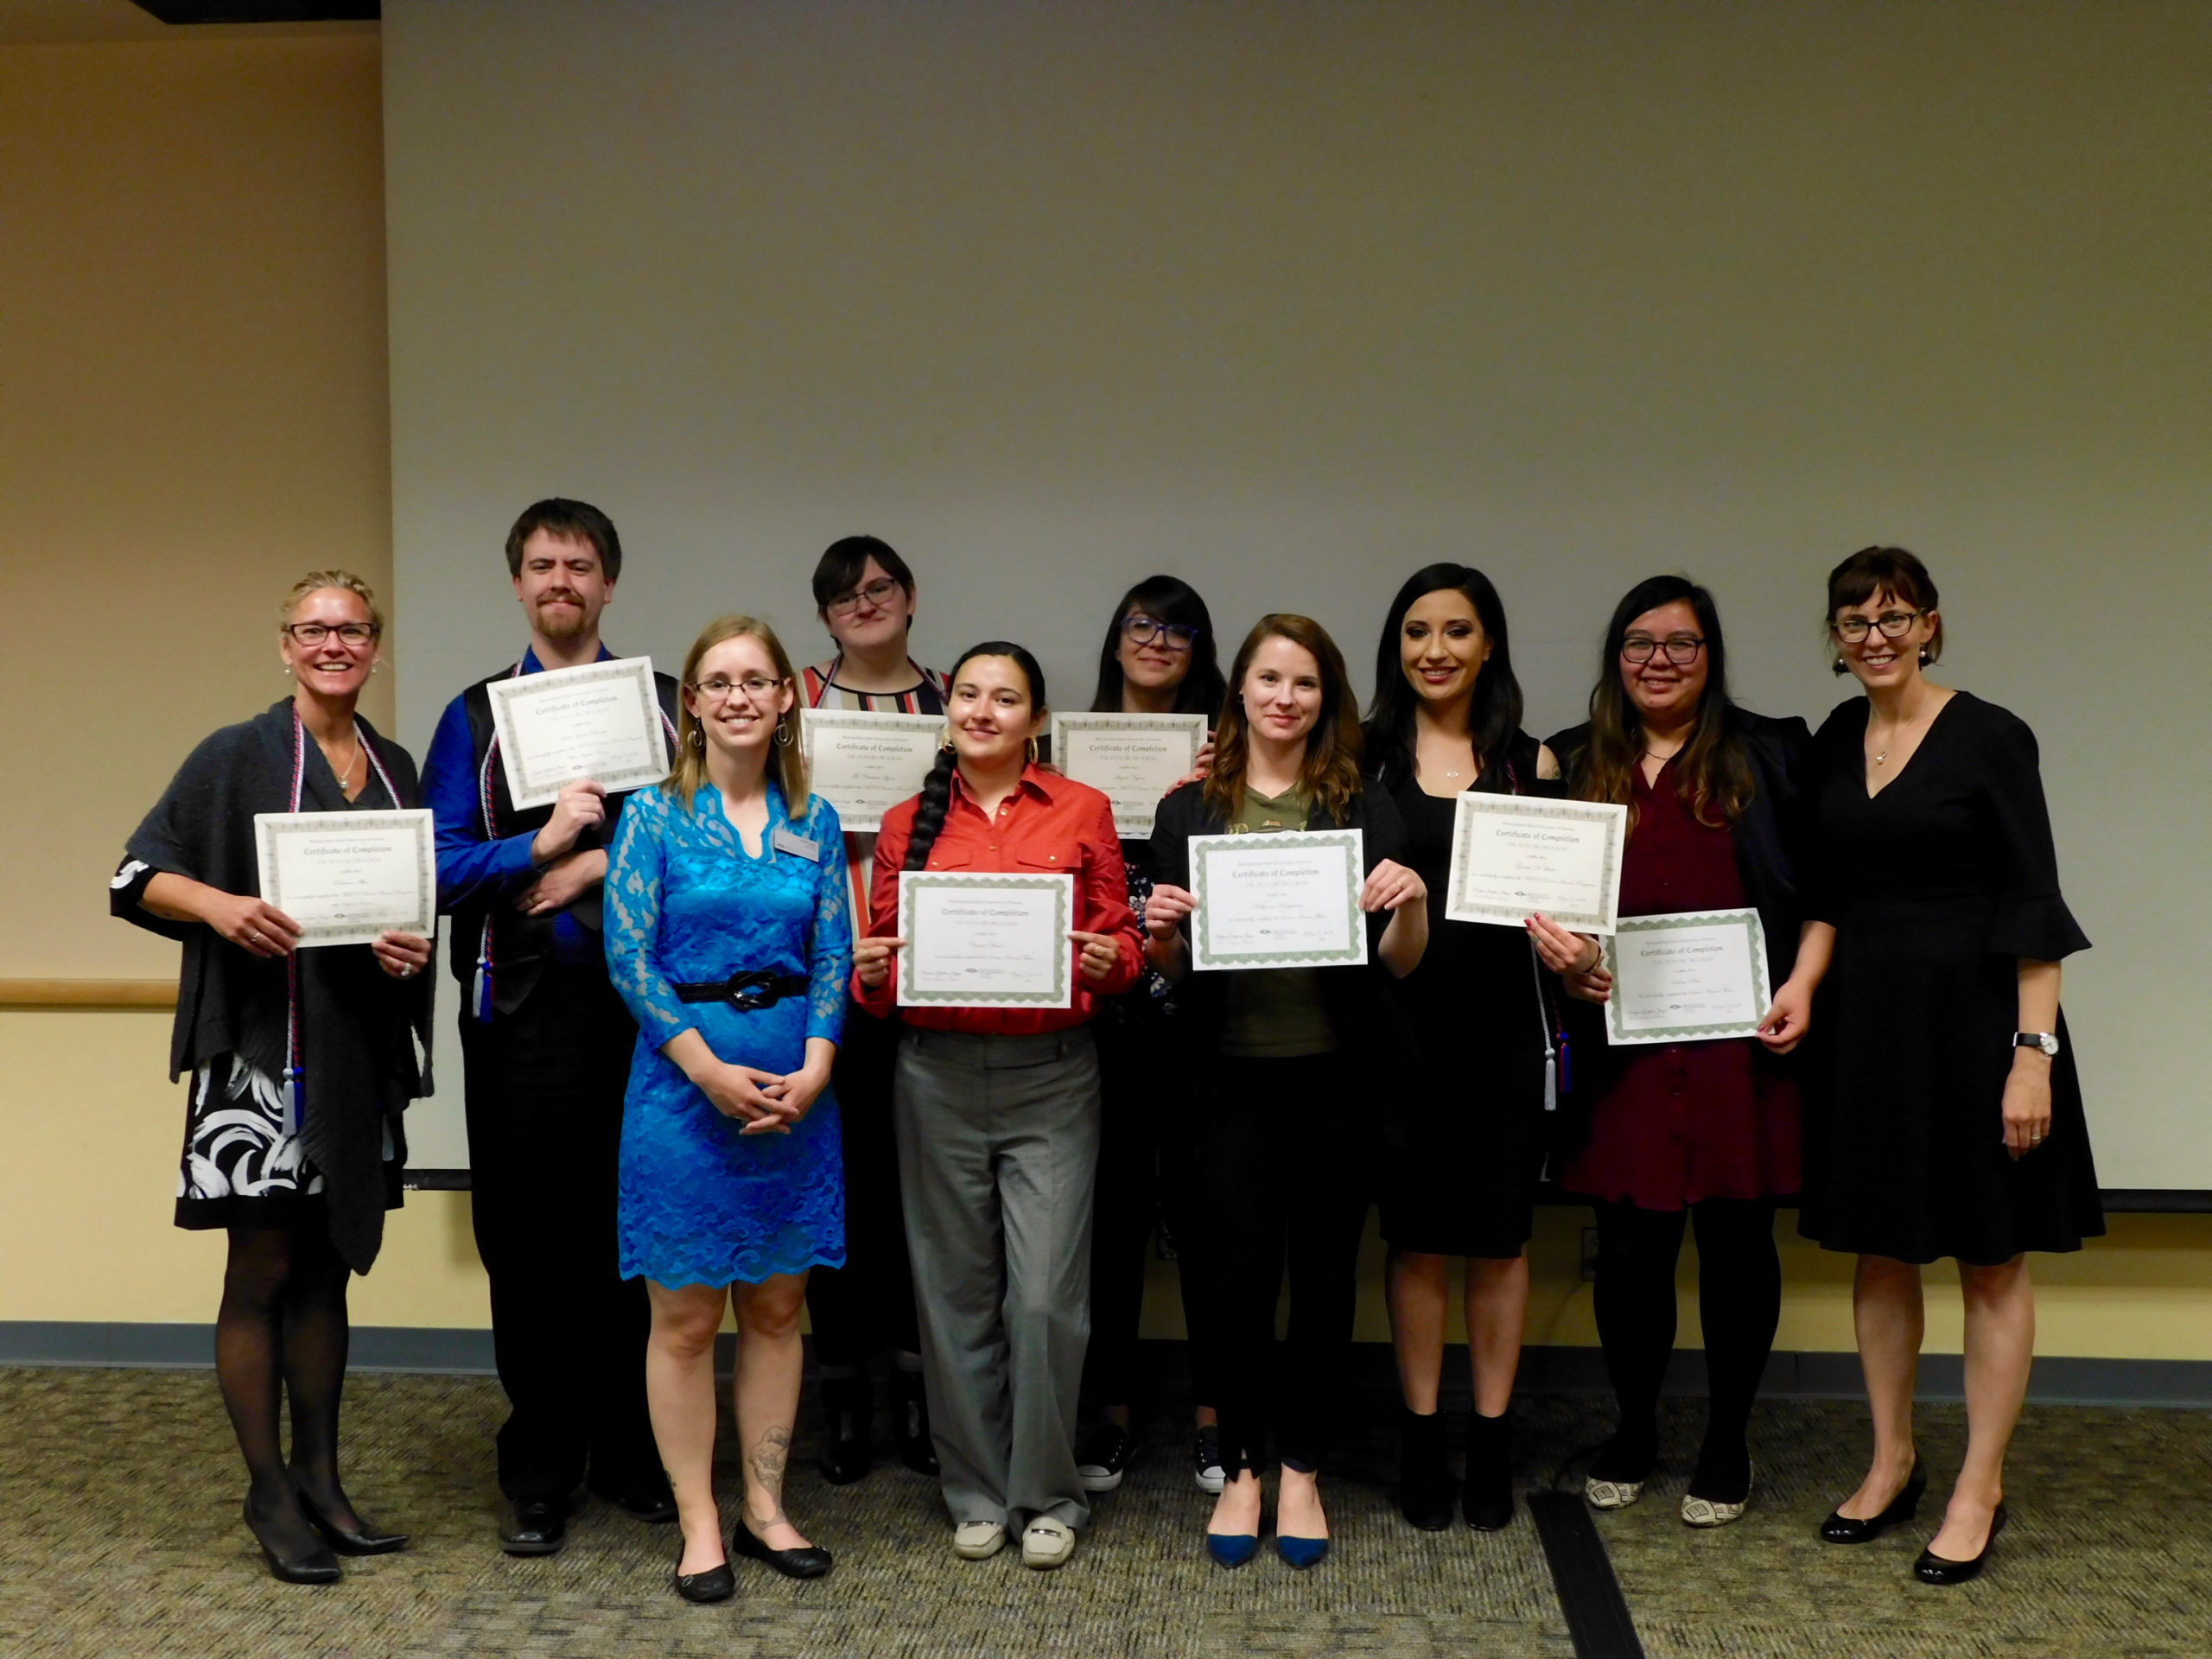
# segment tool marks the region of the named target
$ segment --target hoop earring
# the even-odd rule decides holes
[[[702,727],[695,724],[690,729],[689,742],[694,749],[703,750],[703,731]]]
[[[1038,740],[1033,736],[1027,740],[1026,747],[1026,757],[1027,765],[1035,765],[1039,763],[1040,752]]]
[[[793,740],[792,731],[786,716],[779,720],[776,729],[775,741],[779,747],[789,747]]]

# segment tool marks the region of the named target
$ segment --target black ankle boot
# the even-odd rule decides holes
[[[1512,1482],[1510,1422],[1510,1413],[1490,1418],[1477,1412],[1470,1412],[1466,1477],[1462,1491],[1462,1512],[1468,1525],[1480,1531],[1500,1531],[1512,1522],[1515,1506]]]
[[[940,1471],[931,1434],[923,1377],[918,1372],[895,1366],[892,1373],[891,1393],[895,1433],[902,1462],[912,1470],[935,1478]]]
[[[871,1435],[874,1405],[872,1382],[865,1370],[823,1379],[820,1386],[823,1415],[822,1443],[817,1463],[827,1483],[838,1486],[858,1481],[870,1471],[872,1459]]]
[[[1413,1526],[1427,1530],[1444,1530],[1451,1525],[1455,1487],[1446,1457],[1446,1420],[1440,1412],[1421,1414],[1402,1408],[1400,1414],[1401,1449],[1400,1497],[1402,1513]]]

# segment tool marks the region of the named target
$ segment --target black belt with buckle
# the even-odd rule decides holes
[[[688,1004],[726,1001],[739,1011],[755,1011],[769,1007],[785,998],[804,995],[810,990],[810,978],[801,975],[780,975],[763,970],[733,973],[726,981],[674,984],[672,988],[680,1000]]]

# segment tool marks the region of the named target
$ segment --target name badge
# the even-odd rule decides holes
[[[771,839],[772,846],[775,850],[790,853],[810,861],[819,863],[821,855],[819,843],[815,840],[800,836],[780,823],[772,830]]]

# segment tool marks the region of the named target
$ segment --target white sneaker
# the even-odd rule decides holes
[[[955,1554],[963,1560],[981,1560],[995,1555],[1004,1547],[1007,1537],[1006,1527],[997,1522],[976,1521],[960,1523],[956,1527],[953,1547]]]
[[[1033,1516],[1022,1535],[1022,1558],[1025,1567],[1046,1571],[1064,1565],[1072,1554],[1076,1541],[1075,1531],[1065,1522],[1046,1514]]]

